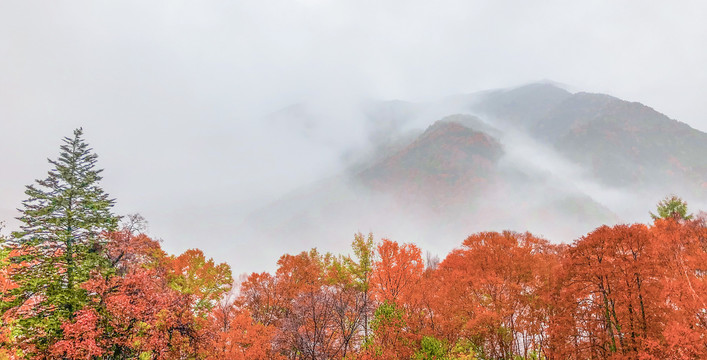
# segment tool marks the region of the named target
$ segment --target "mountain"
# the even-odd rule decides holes
[[[673,192],[700,206],[707,203],[707,135],[639,103],[625,101],[608,95],[582,92],[573,93],[553,84],[543,83],[448,98],[438,103],[412,103],[403,101],[371,102],[362,107],[357,115],[365,126],[368,148],[356,150],[345,171],[294,192],[265,207],[247,219],[248,236],[264,239],[286,237],[299,246],[319,246],[328,250],[344,251],[354,232],[363,231],[404,241],[414,241],[433,251],[446,252],[471,232],[487,230],[527,230],[555,241],[571,241],[599,225],[648,220],[647,212],[664,196]],[[316,130],[321,119],[312,120],[306,108],[299,106],[284,110],[293,120],[276,120],[287,126],[302,124],[300,133],[324,140],[328,132]]]
[[[571,96],[570,92],[549,83],[540,83],[523,86],[518,88],[488,91],[478,94],[469,100],[471,104],[470,109],[484,118],[491,116],[505,123],[523,129],[531,129],[544,119],[545,115]]]
[[[393,194],[399,199],[405,202],[424,202],[433,209],[451,205],[452,200],[459,200],[477,195],[494,180],[496,164],[504,152],[498,140],[482,132],[474,130],[457,122],[441,120],[431,125],[428,129],[409,145],[358,173],[357,179],[372,189]]]
[[[492,92],[483,97],[470,107],[473,111],[482,112],[501,121],[522,129],[541,142],[552,146],[565,157],[589,170],[591,175],[604,184],[617,187],[647,186],[661,192],[674,192],[704,198],[707,192],[707,135],[681,122],[671,119],[649,107],[639,103],[625,101],[608,95],[580,92],[573,94],[549,84],[533,84],[509,91]]]

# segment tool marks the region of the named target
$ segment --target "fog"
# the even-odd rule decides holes
[[[538,4],[515,1],[234,1],[30,1],[0,1],[0,218],[11,230],[17,228],[16,209],[24,198],[24,186],[45,175],[49,167],[46,158],[56,158],[61,139],[82,125],[88,142],[99,155],[99,166],[105,169],[102,185],[117,200],[116,213],[141,213],[150,222],[149,235],[164,239],[163,247],[174,254],[197,246],[219,261],[228,261],[237,272],[271,269],[280,253],[336,243],[347,246],[353,237],[298,243],[286,238],[257,239],[240,232],[249,217],[283,198],[340,175],[370,153],[383,131],[367,120],[365,103],[384,100],[403,100],[418,104],[436,103],[450,96],[550,79],[566,84],[573,90],[600,92],[645,104],[703,131],[707,130],[707,73],[703,68],[707,61],[707,6],[698,1],[670,4],[663,2],[546,2]],[[621,194],[582,179],[582,170],[553,159],[535,165],[550,166],[560,182],[568,183],[608,205],[628,206]],[[416,222],[403,212],[385,221],[350,225],[352,231],[372,231],[399,241],[423,241],[425,237],[405,225]],[[441,115],[432,111],[395,126],[400,133],[423,130]],[[306,104],[307,117],[275,115],[296,104]],[[522,141],[512,141],[505,162],[522,153]],[[443,255],[450,244],[430,249]],[[396,229],[383,230],[388,223]]]

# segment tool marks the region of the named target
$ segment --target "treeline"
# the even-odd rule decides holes
[[[442,260],[424,259],[418,246],[355,234],[350,255],[336,255],[313,250],[280,257],[275,273],[254,273],[234,285],[230,268],[206,257],[200,250],[190,250],[178,256],[165,254],[159,243],[144,234],[140,216],[119,218],[111,213],[113,202],[98,185],[101,170],[94,170],[96,158],[77,132],[66,141],[47,178],[28,187],[21,217],[22,229],[5,240],[0,250],[0,276],[1,302],[0,359],[485,359],[707,359],[707,226],[704,217],[691,218],[684,202],[674,196],[660,203],[652,224],[603,226],[570,244],[555,245],[528,233],[492,232],[473,234]]]

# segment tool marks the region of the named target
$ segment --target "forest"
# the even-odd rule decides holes
[[[196,248],[177,255],[165,253],[158,241],[144,234],[144,219],[138,214],[119,216],[113,213],[114,200],[100,186],[101,170],[97,168],[97,158],[78,128],[71,137],[64,138],[59,158],[50,161],[48,176],[26,187],[27,198],[20,206],[20,229],[0,238],[0,359],[448,359],[707,359],[707,222],[704,213],[690,215],[686,203],[677,196],[667,196],[652,213],[653,223],[602,226],[568,244],[555,244],[526,232],[482,232],[470,235],[443,259],[427,256],[415,244],[375,238],[373,234],[352,234],[350,254],[330,254],[313,249],[280,256],[275,272],[253,273],[236,282],[228,264],[218,263]]]

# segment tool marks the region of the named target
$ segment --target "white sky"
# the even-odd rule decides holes
[[[24,197],[23,186],[47,174],[46,157],[56,158],[61,139],[81,125],[105,169],[103,187],[118,200],[117,212],[140,212],[151,222],[151,235],[165,239],[164,247],[173,253],[197,246],[220,261],[229,261],[237,271],[257,270],[276,261],[247,255],[255,245],[240,238],[233,231],[246,214],[287,192],[337,170],[341,152],[361,144],[365,136],[358,117],[346,109],[362,99],[434,100],[449,95],[550,79],[580,90],[607,93],[631,101],[637,101],[707,132],[707,3],[700,1],[520,1],[386,0],[128,1],[0,1],[0,218],[13,227],[15,211]],[[281,133],[258,120],[265,114],[301,101],[323,104],[331,122],[322,126],[330,141],[315,141]],[[245,252],[226,255],[218,249],[241,242]]]

